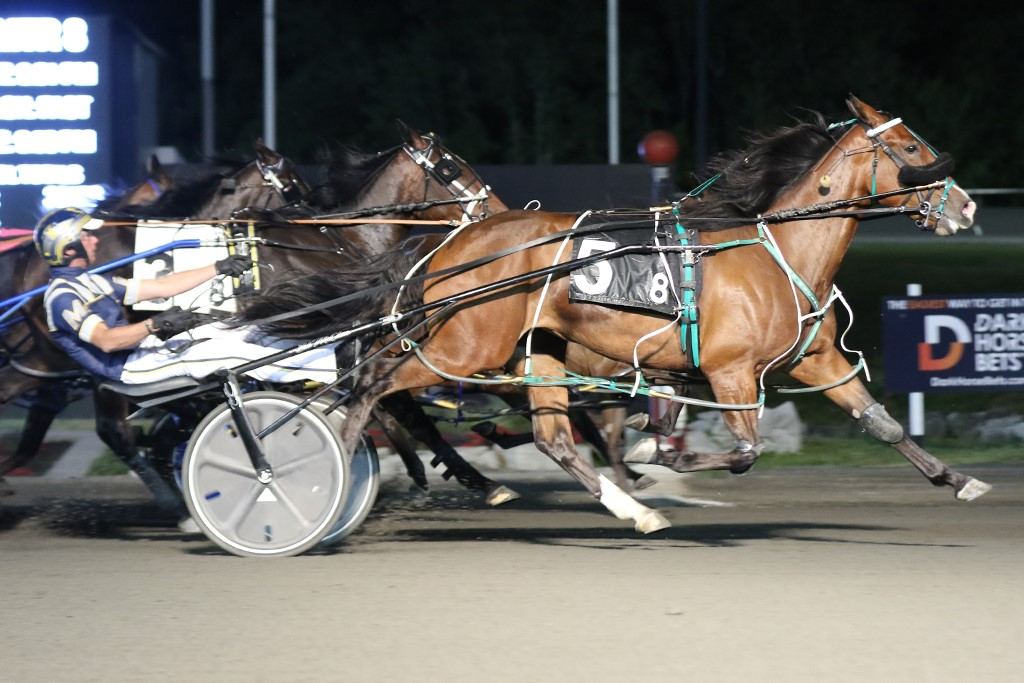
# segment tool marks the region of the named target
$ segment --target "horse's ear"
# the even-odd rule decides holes
[[[859,119],[872,126],[876,126],[887,121],[886,117],[879,112],[873,107],[867,104],[855,96],[850,94],[846,101],[848,107],[853,114]]]
[[[147,176],[152,180],[158,183],[168,186],[172,183],[172,178],[160,162],[158,156],[152,154],[147,165]]]
[[[416,149],[422,150],[429,146],[428,142],[416,131],[399,119],[396,119],[396,125],[403,141]]]
[[[282,155],[265,145],[260,137],[254,143],[256,154],[261,163],[268,165],[272,165],[278,162],[282,157]]]

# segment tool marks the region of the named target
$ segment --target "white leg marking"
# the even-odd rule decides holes
[[[968,482],[956,493],[956,499],[963,501],[971,501],[983,495],[992,489],[991,485],[971,477]]]
[[[627,453],[623,459],[625,463],[642,464],[651,464],[656,460],[657,452],[657,442],[655,438],[652,437],[639,440]]]
[[[641,504],[630,496],[605,476],[600,474],[601,493],[600,502],[619,519],[634,519],[636,530],[646,534],[671,526],[667,519],[657,512]]]

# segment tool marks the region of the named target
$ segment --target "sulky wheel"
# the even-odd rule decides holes
[[[348,467],[337,433],[319,410],[305,408],[262,441],[262,447],[275,476],[267,486],[260,483],[226,404],[222,404],[205,417],[196,429],[188,445],[183,464],[184,495],[191,515],[207,537],[229,552],[242,556],[289,556],[301,553],[317,544],[335,525],[345,503],[349,478]],[[254,392],[243,395],[243,404],[254,430],[258,432],[295,407],[300,399],[277,392]]]
[[[332,529],[322,540],[323,545],[338,543],[357,529],[366,518],[376,500],[379,488],[380,471],[378,457],[372,439],[364,435],[349,465],[349,483],[348,492],[341,515]],[[345,407],[340,407],[326,415],[336,433],[340,433],[346,418]],[[320,403],[314,403],[319,412],[323,410],[327,405]]]

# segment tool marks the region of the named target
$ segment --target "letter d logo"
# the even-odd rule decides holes
[[[968,326],[959,318],[946,315],[926,315],[924,319],[925,327],[925,341],[918,344],[918,369],[922,371],[939,371],[948,369],[956,365],[962,358],[965,344],[970,343],[972,339]],[[944,327],[953,331],[956,341],[949,344],[949,348],[945,356],[937,358],[932,358],[932,346],[940,343],[941,331]]]

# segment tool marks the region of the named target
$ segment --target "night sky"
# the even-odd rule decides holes
[[[850,92],[903,118],[924,136],[958,158],[958,180],[969,186],[1024,186],[1024,129],[1017,123],[1024,106],[1022,83],[1024,9],[984,0],[968,4],[836,0],[828,3],[787,0],[769,3],[709,0],[706,15],[706,51],[700,52],[698,1],[620,1],[621,160],[636,163],[636,143],[652,128],[668,128],[680,138],[679,166],[690,170],[700,158],[701,104],[707,108],[704,147],[711,153],[738,146],[747,131],[788,124],[807,107],[834,119],[845,116],[844,97]],[[312,162],[323,145],[342,140],[376,150],[394,144],[394,119],[438,132],[465,157],[476,163],[603,163],[606,159],[605,2],[572,0],[556,3],[527,0],[497,6],[461,0],[371,3],[278,0],[278,147],[293,158]],[[187,158],[196,159],[201,148],[198,45],[199,1],[153,2],[114,0],[36,2],[4,4],[6,15],[28,6],[35,14],[112,14],[130,22],[163,51],[160,88],[160,142],[177,146]],[[262,130],[261,1],[217,0],[217,141],[223,153],[247,150]]]

